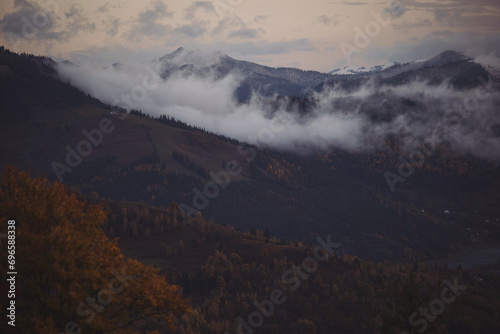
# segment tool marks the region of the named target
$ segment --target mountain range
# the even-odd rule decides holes
[[[417,77],[421,80],[437,84],[446,79],[451,81],[454,85],[460,88],[479,84],[473,77],[484,73],[484,68],[462,53],[449,50],[429,59],[420,61],[379,65],[371,67],[349,68],[338,69],[327,73],[290,68],[274,68],[232,58],[221,52],[208,52],[199,50],[188,50],[182,47],[151,62],[160,66],[159,74],[166,80],[174,75],[191,76],[202,78],[212,77],[216,80],[220,80],[230,74],[236,75],[242,78],[240,83],[235,92],[237,98],[246,102],[253,94],[268,96],[280,95],[285,96],[307,96],[324,88],[324,85],[340,84],[346,87],[351,87],[353,79],[358,77],[365,82],[374,78],[393,85],[401,85]],[[500,80],[497,76],[495,80]]]
[[[86,138],[82,132],[98,128],[102,118],[111,118],[116,129],[86,156],[82,157],[81,165],[61,174],[64,182],[78,186],[86,193],[95,192],[106,198],[141,202],[163,207],[173,201],[198,211],[220,223],[247,230],[269,230],[271,234],[294,240],[312,241],[317,235],[332,234],[351,252],[373,259],[435,258],[445,256],[470,239],[466,228],[477,228],[470,219],[479,209],[487,221],[498,217],[498,197],[499,171],[493,152],[488,157],[461,153],[455,149],[452,137],[440,142],[423,163],[413,165],[414,171],[398,181],[395,193],[386,175],[397,175],[403,161],[409,160],[413,149],[408,144],[408,128],[401,128],[401,136],[388,132],[375,139],[370,132],[399,121],[404,113],[416,126],[435,111],[420,99],[390,98],[392,93],[375,92],[366,96],[341,96],[332,102],[339,107],[347,103],[355,115],[366,113],[372,121],[366,125],[364,145],[372,145],[370,150],[348,149],[330,143],[322,149],[312,146],[306,154],[252,145],[191,125],[167,115],[153,116],[144,111],[133,110],[127,117],[110,114],[111,107],[59,80],[53,62],[44,57],[19,56],[2,50],[3,115],[2,164],[9,162],[55,179],[59,179],[56,167],[66,164],[69,152],[77,149],[78,143]],[[230,73],[243,63],[243,71],[252,72],[250,81],[264,87],[274,80],[286,80],[305,87],[310,78],[329,77],[323,85],[362,81],[365,76],[372,76],[389,86],[410,76],[451,74],[459,88],[465,84],[461,79],[469,71],[482,73],[486,70],[457,53],[449,52],[423,63],[398,65],[376,73],[340,76],[288,69],[275,69],[233,60],[219,53],[206,63],[195,63],[198,54],[181,49],[158,60],[164,80],[176,75],[206,75],[208,69],[217,73]],[[261,106],[273,110],[273,105],[285,103],[293,115],[293,105],[305,108],[293,125],[310,124],[305,115],[319,113],[314,96],[303,98],[280,96],[266,99]],[[242,169],[216,197],[207,186],[226,168],[228,161],[236,161]],[[489,129],[482,138],[468,130],[484,149],[499,142],[494,121],[483,125]],[[457,225],[449,225],[443,211],[452,209],[462,214],[456,217]],[[371,104],[385,94],[384,108]],[[464,130],[476,120],[472,118],[462,121]],[[304,79],[295,81],[291,73],[303,75]],[[124,65],[111,70],[123,71]],[[256,80],[259,75],[270,80]],[[398,105],[405,109],[386,107]]]
[[[5,167],[0,186],[0,218],[17,220],[19,270],[25,276],[16,282],[22,297],[16,299],[23,332],[58,332],[78,325],[87,332],[111,332],[127,322],[129,333],[169,332],[164,325],[177,323],[176,334],[241,332],[282,333],[385,333],[418,330],[409,319],[421,306],[431,307],[450,283],[465,289],[436,321],[427,323],[428,331],[448,333],[498,333],[500,313],[498,243],[500,239],[500,192],[498,93],[495,69],[484,67],[452,50],[423,62],[396,64],[383,70],[349,75],[335,75],[291,69],[275,69],[232,59],[222,54],[182,50],[139,65],[116,64],[95,70],[82,64],[58,63],[49,58],[15,53],[0,47],[0,167]],[[118,264],[126,263],[142,273],[141,281],[130,281],[129,287],[95,318],[87,323],[80,302],[101,300]],[[186,306],[166,315],[158,305],[169,300],[163,293],[171,290],[170,299],[186,298]],[[118,108],[112,102],[123,96],[137,106]],[[280,290],[287,302],[271,304]],[[251,327],[253,316],[262,316],[262,324]],[[254,134],[246,142],[239,133]]]

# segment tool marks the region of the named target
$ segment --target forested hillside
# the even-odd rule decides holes
[[[310,244],[286,241],[270,236],[267,231],[241,232],[230,226],[221,226],[201,216],[191,217],[182,214],[177,204],[172,202],[167,209],[135,203],[104,201],[92,194],[84,198],[75,187],[72,192],[59,183],[52,184],[45,179],[31,179],[28,174],[9,167],[2,175],[0,216],[3,221],[15,216],[19,265],[18,326],[28,333],[46,333],[80,329],[89,333],[185,333],[236,333],[238,326],[261,333],[398,333],[405,331],[412,333],[425,329],[433,333],[493,333],[500,330],[500,275],[475,271],[451,270],[434,265],[418,263],[374,263],[349,255],[342,255],[340,248],[327,237]],[[110,281],[114,277],[123,282],[123,289]],[[2,279],[1,291],[6,292],[6,280]],[[2,240],[1,252],[6,253],[6,243]],[[2,275],[7,271],[3,260]],[[149,264],[161,270],[158,274]],[[118,236],[118,243],[109,240]]]
[[[440,258],[452,254],[471,241],[471,230],[480,232],[484,241],[498,240],[498,226],[485,223],[500,218],[499,205],[500,170],[487,160],[457,154],[449,146],[441,145],[419,165],[415,165],[410,177],[396,180],[393,192],[385,175],[389,172],[396,176],[402,160],[409,159],[398,138],[386,137],[387,150],[355,153],[336,149],[300,155],[255,147],[189,125],[164,115],[156,119],[136,110],[124,115],[55,78],[50,59],[23,54],[18,55],[3,49],[0,53],[2,68],[0,83],[6,88],[1,94],[2,112],[6,121],[1,124],[1,165],[14,164],[33,173],[79,187],[84,194],[95,192],[105,199],[131,201],[166,208],[173,200],[193,214],[198,211],[220,224],[227,224],[246,231],[258,229],[289,240],[312,242],[319,236],[331,234],[347,253],[373,260],[418,261]],[[91,149],[73,168],[68,165],[80,145],[88,140],[89,134],[101,129],[101,123],[110,128]],[[239,173],[231,176],[228,184],[213,193],[207,188],[232,162],[237,163]],[[269,103],[282,104],[287,100],[292,109],[298,108],[306,112],[312,103],[309,99],[279,97]],[[451,214],[442,214],[447,209]]]

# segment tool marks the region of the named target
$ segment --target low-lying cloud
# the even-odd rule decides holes
[[[449,82],[431,85],[424,81],[415,81],[401,86],[377,85],[370,81],[353,91],[346,91],[339,85],[311,95],[309,108],[306,112],[288,98],[264,97],[254,94],[248,102],[242,103],[235,100],[234,93],[244,78],[237,73],[231,73],[222,78],[216,78],[215,73],[205,72],[203,77],[188,74],[182,70],[173,72],[153,85],[149,84],[164,74],[162,64],[157,60],[152,62],[133,65],[117,65],[104,68],[96,68],[86,65],[74,66],[60,64],[59,71],[61,78],[106,103],[113,104],[128,97],[129,106],[153,116],[168,115],[189,124],[253,144],[302,153],[314,150],[324,150],[335,148],[358,152],[368,152],[387,149],[385,138],[395,136],[410,149],[417,139],[433,139],[437,142],[446,142],[457,152],[496,159],[500,158],[500,116],[498,112],[500,104],[500,95],[497,88],[485,76],[483,86],[462,90],[455,89]]]

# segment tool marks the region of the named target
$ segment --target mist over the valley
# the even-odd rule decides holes
[[[61,78],[106,103],[128,109],[136,109],[153,116],[166,115],[209,131],[261,146],[304,153],[313,150],[335,148],[358,152],[388,149],[385,139],[389,136],[397,137],[409,151],[422,139],[431,139],[435,143],[448,143],[456,152],[495,159],[500,158],[500,95],[497,84],[485,70],[479,75],[475,72],[466,72],[471,82],[460,86],[450,78],[446,78],[448,64],[435,63],[429,73],[439,72],[443,80],[418,74],[411,76],[405,74],[415,72],[413,68],[401,67],[383,72],[358,76],[335,76],[334,84],[326,84],[331,76],[315,73],[289,69],[272,69],[245,62],[236,61],[220,53],[186,52],[180,49],[174,53],[147,63],[129,65],[117,64],[104,68],[97,68],[84,64],[76,66],[68,63],[59,63],[58,70]],[[301,98],[282,97],[268,89],[271,85],[279,86],[281,81],[299,88],[310,78],[313,85],[303,90]],[[238,98],[236,92],[246,86],[251,92],[244,101]],[[248,71],[258,72],[258,86],[248,80]],[[387,76],[394,72],[399,81],[388,81]],[[315,81],[322,80],[325,84],[314,85]],[[262,78],[269,78],[269,84]]]

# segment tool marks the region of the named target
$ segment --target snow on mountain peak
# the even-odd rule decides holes
[[[398,63],[386,63],[388,64],[377,65],[369,67],[362,66],[360,67],[347,66],[340,69],[336,69],[328,73],[328,74],[337,75],[348,75],[366,73],[377,72],[382,71]]]
[[[408,63],[419,67],[424,66],[439,66],[450,63],[454,62],[463,61],[468,61],[472,59],[463,54],[463,52],[459,52],[451,50],[447,50],[434,57],[427,59],[420,60]],[[379,72],[401,63],[394,62],[391,63],[369,67],[364,66],[360,67],[347,66],[343,68],[335,69],[328,74],[337,75],[350,75],[368,73]]]
[[[216,64],[220,62],[221,58],[227,57],[225,54],[219,51],[214,52],[197,49],[193,50],[186,49],[180,46],[177,50],[160,58],[159,60],[165,63],[169,63],[170,66],[177,67],[181,67],[185,65],[194,65],[200,67],[205,67],[210,66]]]

